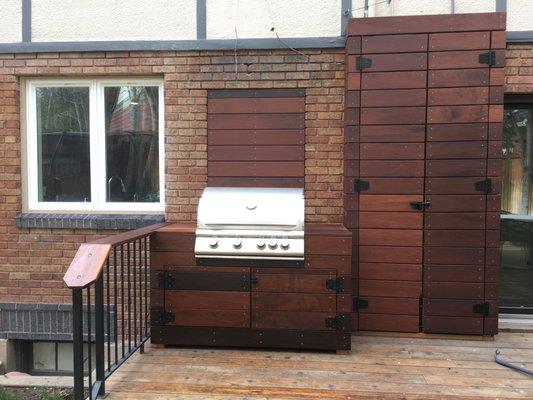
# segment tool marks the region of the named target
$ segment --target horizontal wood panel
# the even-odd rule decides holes
[[[360,309],[359,312],[362,318],[364,318],[364,314],[383,314],[406,315],[419,316],[419,299],[415,298],[406,298],[384,297],[367,297],[364,299],[368,301],[368,308]]]
[[[405,71],[403,72],[379,72],[363,73],[361,77],[361,89],[365,90],[372,89],[398,89],[421,88],[426,88],[426,71]]]
[[[227,161],[210,161],[208,164],[208,173],[210,177],[278,177],[282,178],[291,177],[304,177],[304,161],[271,161],[257,162],[239,161],[235,162]]]
[[[488,87],[470,87],[466,88],[448,88],[428,89],[428,105],[434,106],[437,105],[460,105],[483,104],[488,104],[489,96],[489,91]]]
[[[426,210],[426,214],[449,212],[483,212],[485,209],[485,194],[467,195],[436,195],[432,194],[427,196],[427,198],[431,203],[430,207]]]
[[[427,213],[425,216],[425,227],[428,229],[448,229],[457,230],[455,229],[477,230],[485,228],[485,213],[468,213],[454,212],[452,213]]]
[[[305,111],[305,97],[263,98],[222,98],[208,100],[208,113],[213,114],[241,114],[248,113],[253,114],[276,113],[297,113]]]
[[[462,334],[483,335],[483,317],[456,317],[434,316],[424,316],[423,321],[423,332],[428,333]]]
[[[484,283],[484,266],[480,265],[424,265],[424,280],[427,282],[455,282],[478,283]]]
[[[359,228],[378,228],[401,229],[421,229],[423,222],[423,215],[419,212],[369,212],[359,211]]]
[[[384,160],[360,160],[360,177],[424,177],[424,161],[420,160],[382,161]]]
[[[361,108],[361,118],[360,123],[364,125],[401,124],[423,124],[426,119],[426,107],[376,107],[374,108]]]
[[[478,69],[467,69],[437,70],[429,71],[428,83],[428,87],[432,88],[435,87],[472,87],[487,86],[489,83],[489,68]]]
[[[326,287],[326,280],[336,277],[333,271],[331,274],[317,274],[305,273],[283,274],[276,274],[254,273],[252,277],[257,278],[257,283],[252,284],[252,292],[267,292],[284,293],[288,292],[293,293],[323,293],[330,294],[334,292]]]
[[[398,280],[394,281],[378,280],[367,280],[359,279],[359,292],[358,296],[362,298],[373,297],[386,297],[409,298],[418,299],[422,290],[422,286],[421,282],[407,281]]]
[[[408,264],[386,263],[359,263],[358,278],[364,280],[398,280],[400,277],[402,281],[420,281],[422,278],[422,268],[421,264]]]
[[[485,259],[484,254],[484,250],[481,248],[459,248],[455,247],[451,248],[445,247],[424,247],[424,262],[428,264],[464,264],[471,265],[469,264],[482,265]]]
[[[359,229],[359,245],[364,246],[422,246],[422,230],[409,230],[403,229],[399,230],[389,229]]]
[[[176,290],[193,290],[216,291],[248,291],[250,287],[249,278],[249,273],[210,272],[179,272],[172,270],[166,271],[172,280],[172,284],[168,288],[169,291]]]
[[[432,142],[427,144],[427,155],[429,159],[457,159],[480,158],[486,158],[487,152],[487,147],[486,142],[480,141],[471,141],[465,142],[459,141],[457,142],[451,141],[445,142]]]
[[[251,306],[253,310],[264,311],[279,311],[302,312],[321,312],[336,313],[336,293],[326,294],[302,293],[273,293],[255,292],[252,296]]]
[[[385,160],[404,159],[424,159],[424,143],[362,143],[360,146],[360,155],[361,159],[381,159]]]
[[[487,163],[485,159],[465,159],[455,160],[451,159],[441,160],[436,160],[434,159],[426,162],[426,175],[430,177],[441,177],[464,176],[462,177],[471,176],[481,176],[486,173]],[[445,152],[451,149],[441,149],[439,151]],[[451,150],[452,154],[455,150]]]
[[[305,141],[305,131],[301,129],[255,130],[229,130],[209,129],[208,134],[208,145],[218,146],[219,145],[302,145]]]
[[[222,310],[218,309],[214,310],[184,309],[174,313],[174,321],[168,322],[167,325],[174,326],[192,326],[229,327],[250,327],[250,315],[249,311],[237,310]]]
[[[208,177],[208,186],[233,187],[283,187],[300,188],[304,187],[304,181],[303,177]]]
[[[428,125],[427,132],[427,141],[470,141],[472,140],[479,141],[487,139],[488,125],[487,123],[465,123],[461,124],[434,124]]]
[[[429,50],[434,51],[464,50],[479,49],[490,49],[490,32],[454,32],[452,33],[438,33],[429,35]]]
[[[437,282],[433,281],[424,283],[424,297],[428,298],[449,299],[473,299],[480,300],[484,298],[484,283],[473,283],[451,282]]]
[[[359,324],[358,329],[362,331],[380,331],[403,332],[409,332],[413,333],[419,331],[419,316],[387,314],[359,314]]]
[[[223,291],[179,290],[167,290],[165,294],[165,307],[168,311],[177,312],[184,310],[249,310],[250,306],[250,292]]]
[[[272,161],[304,161],[304,146],[274,146],[262,145],[260,146],[210,146],[208,150],[208,160],[211,161]]]
[[[318,255],[310,254],[305,256],[305,264],[306,268],[313,269],[323,269],[336,270],[339,275],[351,275],[351,253],[347,256],[342,256]]]
[[[426,193],[431,194],[480,194],[480,191],[476,190],[475,185],[476,183],[485,179],[484,177],[448,177],[442,178],[434,177],[426,178]]]
[[[392,212],[408,212],[415,215],[419,213],[412,209],[409,202],[416,201],[422,201],[424,196],[418,195],[370,195],[361,193],[359,196],[359,206],[361,211],[374,211],[391,212],[390,217],[399,219],[406,218],[405,214],[401,213],[397,215],[392,214]],[[418,217],[422,218],[418,215]]]
[[[362,53],[389,53],[427,51],[427,34],[409,34],[401,35],[395,34],[397,35],[384,35],[366,36],[362,38]]]
[[[382,246],[359,246],[359,262],[376,263],[384,263],[388,262],[397,263],[409,263],[409,264],[422,262],[422,247],[405,247],[395,246],[397,247],[389,246],[388,247]]]
[[[431,106],[427,108],[428,118],[428,123],[467,123],[471,122],[475,123],[480,122],[486,122],[488,119],[488,106],[484,105],[456,106]]]
[[[308,254],[337,255],[351,255],[351,238],[346,236],[320,236],[306,235],[305,240],[305,247]]]
[[[370,72],[393,71],[407,71],[426,70],[427,66],[427,53],[394,53],[392,54],[376,54],[366,55],[364,56],[373,60],[370,66],[364,70],[365,73]],[[356,63],[356,56],[349,55],[347,58],[347,66],[349,72],[357,72]]]
[[[423,178],[365,178],[365,180],[369,182],[370,188],[364,192],[371,194],[389,194],[393,195],[400,194],[423,194]]]
[[[430,230],[426,230],[424,236],[424,242],[426,246],[439,247],[485,247],[485,230],[440,230],[432,229]],[[426,217],[426,221],[431,218]]]
[[[195,237],[194,233],[188,234],[184,233],[164,232],[157,232],[151,236],[150,243],[150,248],[151,252],[158,251],[192,252],[194,251],[194,247]]]
[[[299,113],[297,114],[214,114],[208,115],[208,128],[211,129],[305,129],[305,117],[303,113]]]
[[[482,51],[477,51],[456,51],[434,52],[429,52],[428,67],[430,69],[450,69],[457,68],[455,69],[464,68],[486,68],[487,64],[483,64],[479,62],[479,55],[483,53]]]
[[[361,107],[386,107],[409,106],[426,106],[426,89],[397,89],[395,90],[365,90],[361,91]]]
[[[327,328],[325,322],[326,318],[333,316],[332,314],[327,312],[323,313],[319,312],[291,312],[285,311],[281,312],[277,311],[262,311],[254,310],[252,317],[252,328],[269,329],[286,329],[333,330],[333,328]]]
[[[424,142],[425,132],[425,125],[367,125],[360,127],[360,142],[363,143],[371,142],[388,143],[400,142],[404,143],[409,142]]]

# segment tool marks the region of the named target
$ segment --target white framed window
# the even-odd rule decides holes
[[[26,86],[27,168],[27,202],[29,211],[149,212],[164,211],[164,96],[162,79],[107,79],[69,79],[29,80]]]

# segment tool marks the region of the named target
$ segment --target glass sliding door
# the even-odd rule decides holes
[[[533,313],[533,95],[530,96],[516,96],[506,100],[503,134],[503,178],[501,232],[500,304],[501,313]]]

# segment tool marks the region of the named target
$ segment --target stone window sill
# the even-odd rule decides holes
[[[42,228],[65,229],[83,229],[106,230],[128,230],[141,228],[153,224],[165,222],[165,214],[68,214],[46,213],[23,213],[18,215],[14,219],[14,223],[17,228]]]

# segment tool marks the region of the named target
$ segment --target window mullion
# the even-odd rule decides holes
[[[99,98],[98,87],[96,81],[91,82],[91,96],[90,117],[91,123],[90,144],[91,156],[90,154],[91,164],[91,209],[100,209],[101,201],[101,192],[99,175],[100,163],[100,143],[99,136],[100,114],[98,106],[100,102]]]

